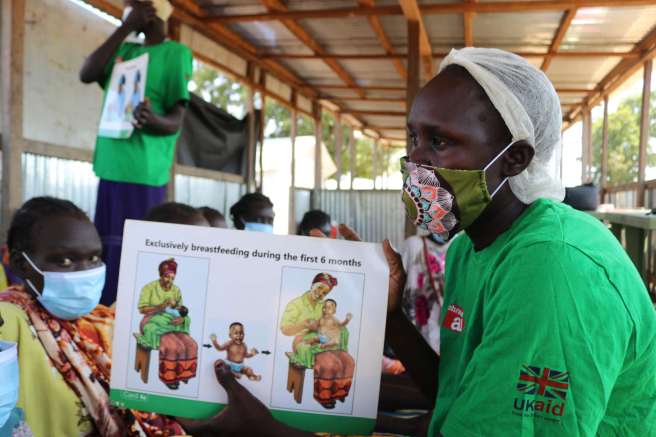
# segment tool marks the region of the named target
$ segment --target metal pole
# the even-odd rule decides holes
[[[315,191],[321,190],[322,186],[322,140],[321,117],[321,109],[317,101],[313,102],[313,113],[315,121],[315,176],[314,187]]]
[[[335,136],[335,158],[337,170],[336,169],[337,187],[338,191],[341,187],[342,165],[341,153],[342,149],[343,138],[342,131],[341,116],[339,113],[335,113],[334,138]]]
[[[2,92],[2,100],[0,107],[3,115],[2,120],[2,204],[2,220],[3,230],[7,229],[14,211],[18,209],[22,203],[22,175],[23,129],[23,79],[24,57],[25,5],[25,0],[2,0],[0,23],[0,76]]]
[[[408,72],[406,86],[406,109],[407,115],[409,117],[410,109],[419,90],[420,74],[419,25],[418,21],[408,20],[407,23],[408,48],[407,67]],[[406,216],[405,225],[405,236],[408,237],[415,234],[416,230],[414,226]],[[406,137],[406,154],[410,156],[412,145],[409,134]]]
[[[349,150],[349,161],[350,181],[350,185],[349,189],[353,191],[353,182],[355,175],[355,169],[356,167],[355,162],[356,158],[355,149],[354,129],[352,126],[349,132],[349,142],[348,146]]]
[[[296,143],[297,127],[298,115],[296,105],[295,92],[292,97],[293,105],[291,113],[291,130],[290,134],[291,148],[291,176],[289,208],[289,234],[293,235],[296,231],[296,219],[295,215],[296,209],[295,201],[296,173]]]
[[[637,196],[637,206],[642,208],[645,204],[645,172],[647,157],[647,147],[649,140],[649,121],[652,69],[653,61],[650,59],[644,63],[644,72],[642,98],[639,153],[639,169],[638,180],[639,184]]]

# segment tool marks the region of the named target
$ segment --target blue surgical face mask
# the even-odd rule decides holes
[[[261,232],[266,233],[273,234],[273,226],[272,224],[253,222],[244,222],[244,230],[248,231]]]
[[[55,272],[41,271],[24,252],[23,255],[33,268],[43,276],[43,289],[40,293],[31,281],[25,280],[37,296],[37,300],[54,316],[66,320],[73,320],[88,314],[97,306],[100,300],[105,281],[106,269],[104,264],[92,269],[72,272]]]
[[[10,417],[10,414],[14,409],[18,400],[19,384],[19,372],[17,354],[17,347],[16,343],[10,342],[0,341],[0,428],[2,428]]]

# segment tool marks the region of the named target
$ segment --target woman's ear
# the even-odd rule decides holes
[[[32,270],[22,253],[16,251],[10,253],[9,262],[9,266],[12,272],[21,278],[25,278],[28,272]]]
[[[41,292],[43,289],[43,276],[26,260],[21,251],[10,252],[10,259],[9,257],[11,271],[21,279],[26,282],[29,280],[35,288]],[[27,287],[27,291],[32,294],[35,295],[31,287]]]
[[[510,177],[518,175],[528,167],[534,156],[535,152],[534,148],[525,140],[520,140],[512,145],[505,154],[502,161],[503,162],[502,171],[502,176],[506,177]]]

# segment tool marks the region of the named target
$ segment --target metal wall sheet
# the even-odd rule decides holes
[[[88,162],[63,159],[53,157],[24,153],[22,159],[23,201],[38,196],[51,196],[69,200],[74,203],[88,214],[93,219],[96,203],[98,180],[93,171],[92,164]]]
[[[381,242],[387,238],[397,247],[404,241],[405,211],[402,204],[400,190],[323,190],[313,192],[313,205],[327,212],[335,222],[347,224],[355,230],[365,242]]]
[[[27,200],[33,197],[46,195],[70,200],[86,212],[93,219],[96,204],[98,180],[93,171],[91,163],[46,156],[24,153],[22,159],[23,201]],[[175,179],[176,187],[175,201],[188,204],[195,207],[208,206],[215,208],[226,215],[227,223],[231,226],[228,210],[247,191],[244,184],[183,175],[178,174]]]
[[[208,206],[216,209],[225,215],[228,227],[233,227],[232,221],[229,215],[229,209],[246,191],[245,184],[177,174],[175,178],[175,198],[176,202],[188,204],[195,207]]]

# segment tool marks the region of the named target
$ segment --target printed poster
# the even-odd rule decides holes
[[[280,236],[261,233],[128,220],[126,224],[122,249],[113,351],[110,400],[117,406],[197,419],[212,417],[225,406],[228,397],[216,380],[213,367],[217,361],[230,369],[238,380],[269,408],[277,419],[301,429],[344,434],[369,434],[374,428],[377,411],[387,304],[388,270],[381,245],[377,244],[294,236]]]
[[[139,104],[144,100],[148,65],[148,54],[146,53],[136,58],[125,62],[117,62],[113,69],[107,89],[100,122],[98,135],[103,137],[123,139],[131,137],[134,128],[133,123],[133,112]]]

